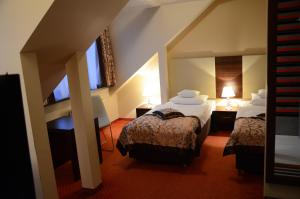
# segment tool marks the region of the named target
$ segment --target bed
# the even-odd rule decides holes
[[[264,166],[264,157],[265,135],[265,129],[266,125],[265,118],[266,107],[248,104],[239,108],[237,113],[234,128],[226,145],[223,154],[224,156],[232,154],[236,154],[236,168],[240,171],[245,171],[255,173],[262,173]]]
[[[172,102],[168,102],[162,105],[157,106],[143,116],[137,118],[126,125],[122,130],[117,142],[117,148],[124,157],[129,153],[129,157],[139,160],[149,161],[163,163],[181,164],[186,165],[191,163],[192,159],[200,155],[201,146],[209,131],[210,118],[214,101],[206,100],[205,102],[199,105],[188,105],[176,104]],[[170,119],[162,119],[156,115],[157,111],[164,110],[169,110],[175,110],[179,113],[183,114]],[[171,114],[176,115],[176,113]]]

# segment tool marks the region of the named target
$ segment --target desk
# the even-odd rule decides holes
[[[71,116],[65,116],[52,121],[47,123],[48,133],[51,151],[54,168],[56,168],[61,165],[70,160],[71,160],[74,179],[76,180],[80,179],[80,175],[78,159],[75,138],[73,121]],[[98,147],[98,151],[100,163],[102,163],[102,156],[101,143],[100,139],[99,130],[98,120],[96,117],[94,120],[96,132],[97,143]]]

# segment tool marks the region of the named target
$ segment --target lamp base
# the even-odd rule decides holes
[[[232,110],[231,102],[229,97],[227,97],[226,102],[227,100],[227,104],[226,105],[225,110]]]
[[[232,106],[227,106],[226,105],[225,110],[232,110]]]

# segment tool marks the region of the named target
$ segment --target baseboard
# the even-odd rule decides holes
[[[136,118],[117,118],[119,119],[114,119],[116,120],[112,121],[112,123],[116,122],[120,120],[131,121],[135,119]]]

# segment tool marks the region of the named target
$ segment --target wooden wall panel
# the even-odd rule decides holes
[[[238,98],[242,98],[243,93],[242,82],[242,56],[230,56],[228,57],[216,57],[215,60],[216,83],[216,97],[219,98],[221,97],[223,87],[226,86],[233,86],[236,96],[234,97]]]

